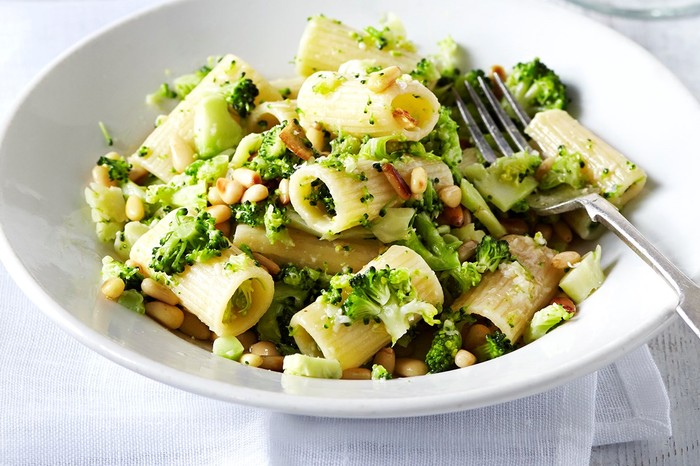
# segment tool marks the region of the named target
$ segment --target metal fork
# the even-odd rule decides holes
[[[602,224],[613,232],[638,255],[670,284],[679,297],[676,311],[697,336],[700,337],[700,287],[667,258],[622,215],[615,206],[597,193],[588,191],[574,193],[573,197],[545,200],[538,205],[531,206],[539,215],[559,214],[583,207],[591,220]],[[479,76],[478,82],[494,114],[508,134],[518,150],[532,150],[526,139],[502,107],[487,83]],[[483,122],[502,156],[511,156],[514,151],[473,87],[465,80],[465,86]],[[485,139],[484,135],[459,94],[453,89],[459,111],[474,141],[477,148],[489,163],[495,162],[498,155]],[[530,123],[530,118],[510,92],[498,75],[494,73],[494,81],[524,128]]]

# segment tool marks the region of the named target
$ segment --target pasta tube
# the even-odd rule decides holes
[[[320,269],[332,274],[338,273],[349,267],[352,272],[358,270],[373,259],[377,257],[384,246],[380,241],[368,239],[352,239],[327,241],[302,231],[291,229],[287,230],[293,244],[284,244],[278,241],[273,244],[269,241],[263,228],[256,228],[240,223],[236,228],[233,240],[234,245],[246,245],[253,251],[258,252],[279,264],[286,264],[291,263],[299,266]]]
[[[249,65],[239,58],[233,55],[226,55],[168,116],[145,140],[138,151],[130,157],[136,165],[144,168],[163,181],[168,181],[177,173],[173,166],[171,145],[176,144],[184,144],[193,150],[194,146],[194,110],[199,102],[213,93],[220,93],[223,87],[239,79],[244,75],[255,83],[259,91],[257,102],[280,99],[279,93],[270,86],[268,82]]]
[[[342,63],[355,59],[373,60],[381,66],[398,65],[407,72],[411,71],[420,60],[419,56],[413,51],[411,46],[404,42],[402,47],[393,47],[391,43],[381,48],[374,44],[367,44],[362,33],[338,21],[321,16],[315,16],[310,18],[300,41],[296,59],[297,71],[301,76],[308,76],[317,71],[336,71]]]
[[[533,315],[549,303],[557,290],[564,271],[553,267],[552,260],[557,252],[547,247],[538,245],[531,237],[510,235],[503,238],[509,243],[511,253],[517,260],[509,264],[502,264],[495,272],[484,275],[479,285],[458,297],[452,304],[452,309],[464,309],[469,313],[487,318],[514,343],[521,337]]]
[[[354,73],[318,72],[308,78],[301,87],[297,100],[300,123],[305,129],[320,127],[335,135],[341,132],[361,137],[367,135],[374,137],[401,134],[409,141],[417,141],[425,137],[434,127],[438,120],[440,104],[434,94],[422,84],[408,75],[401,75],[397,68],[393,68],[394,77],[390,69],[380,71],[364,76]]]
[[[348,325],[332,323],[332,317],[339,315],[339,307],[322,301],[319,297],[315,302],[295,314],[290,322],[295,340],[302,353],[314,356],[321,356],[339,361],[343,369],[358,367],[371,358],[377,351],[392,341],[383,323],[372,322],[365,324],[361,322],[355,322]],[[403,268],[413,272],[412,284],[421,300],[435,306],[442,304],[444,298],[441,286],[435,274],[420,256],[408,248],[396,245],[391,247],[381,256],[365,265],[359,273],[364,272],[373,266],[378,269],[388,266],[395,269]]]
[[[203,262],[196,262],[180,274],[174,275],[165,284],[179,297],[181,305],[195,315],[219,336],[235,336],[252,327],[266,311],[272,300],[274,289],[273,279],[268,273],[234,245],[223,251],[221,255]],[[166,216],[136,242],[132,248],[130,255],[131,260],[137,262],[148,275],[159,276],[149,267],[154,251],[163,237],[170,231],[175,211]]]
[[[301,166],[290,178],[290,200],[294,208],[309,226],[318,231],[327,232],[329,236],[376,219],[383,208],[394,206],[403,202],[385,176],[374,167],[376,161],[363,159],[357,160],[355,170],[351,173],[324,165],[322,158],[315,163],[308,163]],[[453,179],[450,170],[442,161],[413,157],[406,157],[393,165],[405,180],[414,168],[421,166],[426,170],[429,179],[438,180],[435,184],[436,189],[453,184]],[[325,196],[330,196],[333,206],[328,202],[324,203],[317,200],[319,192],[326,192]]]

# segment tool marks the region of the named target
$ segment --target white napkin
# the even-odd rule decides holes
[[[646,345],[610,367],[549,392],[497,406],[446,415],[384,420],[346,420],[293,416],[211,400],[174,389],[131,372],[90,351],[65,334],[26,299],[0,265],[0,464],[57,464],[86,465],[119,464],[285,464],[360,464],[588,465],[592,445],[648,439],[657,436],[670,436],[669,399]],[[0,121],[4,120],[16,95],[40,68],[77,39],[129,12],[160,0],[0,2],[0,44]]]
[[[592,446],[670,436],[669,401],[662,381],[646,345],[605,369],[545,393],[488,408],[442,415],[397,419],[373,420],[318,418],[283,414],[216,401],[175,389],[133,373],[88,350],[53,324],[20,291],[0,265],[0,414],[0,464],[152,464],[240,464],[301,465],[323,464],[354,465],[464,464],[469,465],[588,465]]]

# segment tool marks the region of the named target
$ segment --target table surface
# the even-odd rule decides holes
[[[652,352],[668,390],[671,403],[671,414],[673,433],[672,438],[596,447],[592,452],[591,465],[700,465],[700,340],[678,319],[649,343]],[[615,29],[643,46],[674,72],[696,97],[700,100],[700,55],[698,51],[700,43],[700,16],[680,19],[644,21],[612,17],[590,12],[583,13]],[[6,104],[20,91],[20,87],[0,89],[0,102]],[[61,50],[52,50],[51,44],[47,43],[40,54],[45,56],[35,57],[37,63],[46,61]],[[10,106],[0,105],[0,117],[4,117]],[[31,71],[33,66],[29,65],[24,71]],[[4,5],[15,3],[0,0]],[[0,58],[4,55],[0,49]]]
[[[700,465],[700,340],[678,319],[649,343],[653,355],[668,390],[671,406],[672,438],[653,441],[633,442],[594,448],[591,458],[591,465]],[[700,43],[700,16],[681,19],[644,21],[626,19],[591,13],[585,14],[609,26],[627,36],[644,47],[675,73],[696,98],[700,100],[700,56],[698,52]]]

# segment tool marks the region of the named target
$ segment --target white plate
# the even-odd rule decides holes
[[[538,56],[557,71],[571,87],[580,119],[646,169],[651,177],[646,191],[626,212],[628,217],[685,271],[698,275],[700,260],[697,211],[697,180],[700,164],[691,139],[700,127],[700,110],[692,97],[669,72],[637,45],[600,25],[554,5],[520,0],[447,0],[428,7],[422,0],[348,2],[300,1],[248,2],[215,1],[179,1],[131,18],[83,42],[57,61],[32,84],[5,129],[0,155],[0,217],[2,258],[21,288],[57,324],[95,351],[137,372],[185,390],[228,401],[289,412],[327,416],[376,417],[419,415],[480,407],[543,391],[600,368],[646,341],[671,318],[675,300],[668,286],[609,233],[601,241],[609,280],[581,308],[578,317],[537,342],[504,357],[463,370],[388,382],[311,380],[245,367],[217,357],[168,332],[152,321],[104,300],[98,294],[99,260],[107,250],[97,243],[81,193],[93,164],[106,150],[96,122],[106,121],[123,152],[138,146],[152,125],[156,112],[144,106],[144,95],[160,85],[165,68],[179,74],[198,67],[208,55],[237,53],[270,78],[290,76],[296,45],[308,15],[322,13],[360,27],[375,23],[384,12],[396,12],[405,22],[409,35],[427,54],[435,50],[434,44],[448,33],[468,51],[472,66],[509,65]]]

